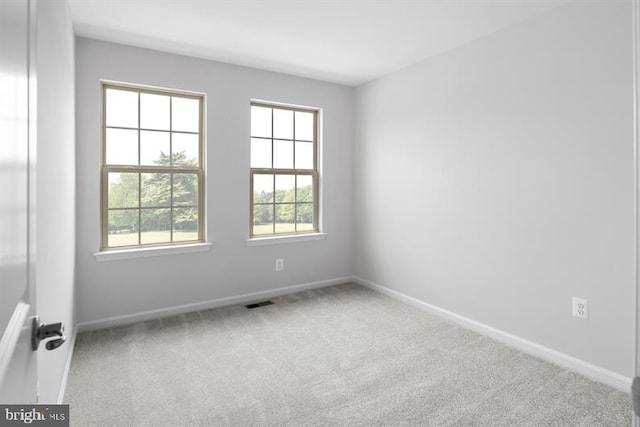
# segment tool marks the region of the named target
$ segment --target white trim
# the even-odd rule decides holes
[[[181,305],[152,310],[95,320],[78,324],[77,327],[78,332],[103,329],[155,319],[203,310],[232,305],[299,292],[306,290],[326,287],[351,282],[351,277],[339,278],[302,284],[228,297],[225,297],[207,301]]]
[[[170,246],[161,246],[145,248],[138,248],[97,252],[93,254],[96,262],[100,262],[156,256],[171,255],[209,251],[213,245],[213,243],[197,243],[195,244],[190,244]]]
[[[629,394],[632,379],[552,349],[492,327],[422,301],[391,289],[355,276],[353,280],[357,283],[410,305],[427,311],[437,316],[451,321],[476,332],[494,339],[524,352],[540,358],[595,380],[609,385]]]
[[[105,79],[101,79],[100,82],[103,85],[114,86],[118,86],[129,89],[134,90],[143,90],[159,92],[164,93],[170,95],[172,94],[181,95],[192,97],[202,97],[206,96],[206,93],[189,90],[168,88],[164,87],[142,84],[118,81],[114,80]]]
[[[25,326],[25,322],[28,316],[30,308],[30,305],[20,301],[16,306],[5,330],[0,340],[0,384],[4,382],[4,377],[12,359],[17,345]]]
[[[57,404],[61,404],[63,403],[70,370],[77,336],[77,332],[75,330],[71,338],[67,343],[68,347],[68,352],[62,379],[57,399]]]
[[[289,108],[305,110],[309,112],[317,112],[321,110],[321,108],[297,104],[288,103],[282,102],[250,98],[250,104],[256,103],[257,104],[263,104],[264,107],[272,106],[284,108]]]
[[[296,243],[305,241],[322,240],[326,235],[326,233],[308,233],[310,234],[288,235],[279,236],[259,237],[249,238],[247,241],[247,246],[257,246],[270,245],[292,243]]]
[[[640,182],[639,163],[640,159],[639,146],[639,125],[640,67],[640,5],[638,0],[633,0],[632,5],[632,35],[633,49],[632,53],[633,85],[633,138],[634,160],[634,262],[635,296],[634,373],[635,376],[640,376],[640,267],[638,258],[640,253]],[[632,425],[635,427],[640,427],[640,417],[632,410]]]

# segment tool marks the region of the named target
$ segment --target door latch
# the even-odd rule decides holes
[[[57,338],[46,342],[45,347],[48,351],[53,350],[61,346],[66,341],[66,337],[64,334],[64,325],[61,323],[45,324],[40,322],[38,316],[34,316],[32,323],[32,333],[31,338],[32,350],[35,351],[38,349],[40,341],[53,337],[59,337]]]

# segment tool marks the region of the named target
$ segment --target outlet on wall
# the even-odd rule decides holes
[[[284,269],[284,260],[282,259],[276,259],[275,262],[275,270],[278,271],[283,271]]]
[[[573,297],[572,302],[572,316],[580,318],[587,320],[588,318],[588,300],[580,298]]]

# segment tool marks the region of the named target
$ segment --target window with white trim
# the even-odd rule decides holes
[[[182,91],[108,82],[102,82],[101,166],[101,250],[204,242],[204,94]]]
[[[250,237],[262,237],[293,234],[307,234],[319,231],[318,216],[318,110],[256,102],[251,102],[250,223]]]

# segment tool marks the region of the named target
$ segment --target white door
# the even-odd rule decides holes
[[[34,104],[30,99],[35,89],[29,57],[34,53],[32,47],[35,42],[31,24],[34,10],[29,11],[31,0],[0,0],[0,334],[0,402],[4,404],[17,403],[37,403],[37,353],[31,350],[31,324],[34,313],[35,290],[30,276],[33,260],[32,230],[34,206],[31,199],[30,180],[33,181],[35,153],[29,147],[35,147],[33,119]]]

